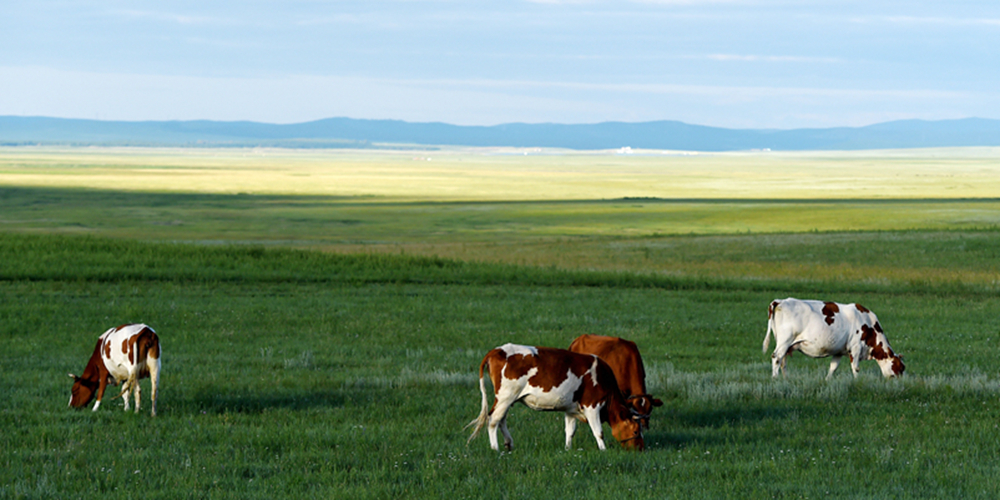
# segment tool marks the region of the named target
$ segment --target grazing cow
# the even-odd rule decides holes
[[[874,359],[879,365],[884,376],[890,378],[900,375],[904,372],[905,367],[900,357],[892,350],[875,314],[860,304],[846,304],[789,298],[782,300],[774,300],[769,307],[768,327],[763,343],[764,353],[768,348],[771,332],[775,334],[776,347],[772,355],[772,376],[777,378],[779,370],[784,373],[786,356],[797,350],[812,358],[832,357],[827,379],[831,377],[845,354],[850,357],[852,372],[856,378],[859,371],[859,362],[866,359]]]
[[[633,413],[633,418],[639,421],[644,431],[648,428],[650,415],[653,407],[662,406],[663,402],[659,399],[654,398],[646,392],[645,373],[642,359],[635,342],[615,337],[592,335],[580,335],[572,343],[568,350],[579,353],[596,355],[608,364],[613,371],[621,391]]]
[[[106,388],[109,383],[113,385],[122,384],[122,390],[118,397],[124,397],[124,410],[129,411],[129,392],[135,391],[135,412],[138,413],[140,408],[140,388],[139,379],[149,377],[151,381],[151,415],[156,416],[157,391],[160,369],[160,346],[158,338],[153,329],[143,324],[131,324],[109,329],[99,338],[82,376],[68,375],[75,380],[69,405],[76,408],[85,406],[96,396],[96,401],[92,411],[97,411]]]
[[[482,396],[481,414],[465,427],[474,426],[469,442],[475,438],[488,420],[488,432],[491,448],[498,451],[497,426],[503,432],[505,449],[512,450],[512,439],[507,427],[506,416],[511,406],[518,401],[535,410],[565,412],[565,447],[569,450],[578,419],[588,423],[600,449],[605,450],[602,421],[608,422],[616,439],[625,449],[644,450],[641,426],[633,420],[610,367],[596,356],[576,353],[562,349],[506,344],[488,352],[480,365],[480,388]],[[492,409],[488,407],[486,376],[493,382],[494,402]]]

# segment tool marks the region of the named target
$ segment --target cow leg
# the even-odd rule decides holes
[[[507,418],[506,414],[500,423],[499,428],[504,437],[504,446],[507,451],[512,451],[512,437],[508,429],[507,422]]]
[[[835,371],[838,367],[842,356],[837,355],[832,357],[828,374],[825,379],[831,379]]]
[[[785,368],[787,357],[795,350],[796,342],[791,338],[786,339],[784,343],[779,341],[783,338],[780,336],[776,336],[777,345],[774,352],[772,355],[772,378],[777,378],[780,370],[782,375],[786,375]]]
[[[96,396],[96,400],[94,405],[92,411],[97,411],[99,407],[104,394],[105,390],[107,386],[107,375],[101,372],[98,389]]]
[[[565,413],[565,446],[566,450],[570,450],[572,446],[572,438],[575,432],[577,424],[577,418],[569,413]]]
[[[141,385],[139,381],[137,377],[134,383],[135,405],[134,413],[139,413],[140,409],[141,395]]]
[[[583,408],[583,412],[586,419],[596,440],[600,450],[607,450],[603,438],[603,433],[602,424],[600,418],[600,406],[595,407],[587,407]]]
[[[499,447],[497,435],[497,429],[499,426],[504,434],[505,448],[508,450],[512,449],[512,440],[506,426],[506,417],[512,403],[504,400],[495,400],[493,410],[491,413],[487,429],[491,447],[493,449],[499,451]]]
[[[156,417],[156,404],[158,388],[160,365],[160,360],[157,358],[147,358],[147,366],[150,374],[151,388],[151,415]]]
[[[850,358],[852,373],[855,378],[857,378],[860,369],[859,365],[861,358],[861,353],[860,348],[856,350],[852,350],[850,354]]]
[[[787,351],[787,348],[783,349],[779,346],[772,355],[772,378],[778,378],[779,372],[784,375],[785,371],[785,359]],[[779,350],[781,351],[779,355]]]
[[[132,388],[130,385],[131,379],[127,379],[123,384],[121,395],[123,399],[124,403],[124,411],[128,411],[130,409],[130,405],[129,401]]]

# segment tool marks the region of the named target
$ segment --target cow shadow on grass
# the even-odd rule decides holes
[[[364,413],[374,407],[384,406],[387,401],[398,399],[389,389],[367,388],[363,390],[355,390],[348,388],[314,389],[296,389],[261,391],[239,390],[230,392],[208,387],[195,390],[192,396],[186,399],[176,411],[196,411],[200,413],[234,413],[257,414],[275,410],[302,411],[342,408],[353,408]]]
[[[653,413],[649,430],[645,434],[646,447],[656,449],[676,449],[699,445],[716,445],[737,439],[755,440],[773,439],[777,429],[785,428],[797,421],[818,418],[821,413],[817,408],[787,405],[758,406],[754,405],[738,406],[729,405],[720,408],[704,409],[660,409]]]
[[[337,391],[283,391],[250,393],[244,394],[210,390],[203,390],[194,394],[190,401],[190,405],[195,410],[202,413],[234,413],[257,414],[275,410],[304,411],[314,409],[342,407],[346,403],[343,395]],[[188,409],[180,408],[181,412]]]

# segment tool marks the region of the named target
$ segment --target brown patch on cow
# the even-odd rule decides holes
[[[593,386],[593,381],[589,373],[583,378],[580,384],[576,391],[574,391],[573,398],[574,401],[578,402],[582,405],[586,404],[582,402],[587,392],[587,388]],[[589,404],[591,405],[586,406],[593,406],[593,404]]]
[[[103,345],[103,351],[104,357],[110,359],[111,355],[111,347],[110,342],[104,342]],[[98,341],[98,345],[100,346],[102,341]]]
[[[159,343],[157,337],[157,341],[153,343],[153,345],[148,349],[147,354],[148,358],[159,359],[160,357],[160,348]]]
[[[780,300],[773,300],[769,306],[768,311],[768,317],[769,319],[773,318],[776,307],[780,304]]]
[[[855,303],[854,305],[858,311],[862,312],[863,313],[868,313],[871,311],[860,304]]]
[[[834,322],[834,317],[835,313],[839,312],[839,308],[836,303],[830,302],[825,302],[824,306],[821,313],[825,316],[825,320],[828,325],[832,325]]]
[[[483,377],[485,369],[489,368],[489,377],[494,386],[494,395],[499,391],[503,378],[502,373],[506,363],[506,355],[504,351],[500,349],[492,349],[484,358],[480,367],[480,378]],[[494,408],[496,403],[494,400]]]
[[[546,366],[539,366],[538,372],[528,380],[529,384],[547,393],[567,380],[569,372],[578,377],[584,377],[590,369],[591,365],[595,362],[597,356],[587,356],[567,355],[567,351],[538,347],[539,355],[547,361]],[[583,384],[593,384],[585,377]]]
[[[128,351],[129,339],[123,339],[122,344],[122,353],[127,355]]]
[[[504,377],[508,379],[515,380],[527,375],[530,370],[536,366],[536,360],[534,356],[525,356],[521,354],[516,354],[506,358],[506,368],[504,371]]]
[[[891,356],[887,353],[883,347],[882,343],[877,343],[875,347],[871,351],[871,357],[876,360],[883,360]]]
[[[147,335],[145,328],[137,334],[132,336],[128,340],[128,357],[130,362],[134,364],[137,362],[137,354],[138,356],[136,345],[141,336]]]
[[[892,369],[893,373],[897,376],[901,375],[905,370],[905,366],[899,357],[894,357],[892,363]]]
[[[876,331],[880,333],[885,333],[877,320],[874,325],[875,332]]]
[[[873,348],[876,346],[877,341],[876,334],[876,330],[866,324],[861,327],[862,334],[861,339],[868,347]]]

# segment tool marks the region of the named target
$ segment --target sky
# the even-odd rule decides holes
[[[938,120],[971,117],[1000,119],[1000,1],[824,1],[736,0],[507,0],[226,1],[4,0],[0,20],[0,115],[41,116],[111,120],[244,120],[273,123],[297,123],[332,117],[383,119],[461,124],[638,122],[664,120],[731,128],[817,128],[864,125],[900,119]]]

